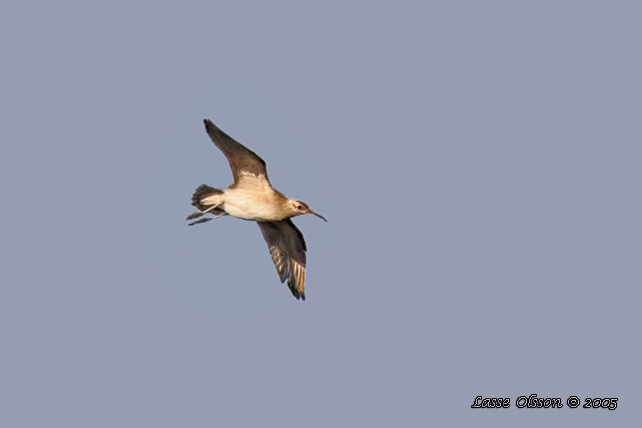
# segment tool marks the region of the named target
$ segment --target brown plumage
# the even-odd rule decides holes
[[[205,128],[211,139],[227,158],[234,177],[234,183],[223,191],[204,184],[197,188],[192,198],[192,204],[200,210],[188,216],[187,220],[196,219],[210,213],[213,217],[205,217],[188,224],[193,225],[209,221],[222,216],[229,215],[246,220],[256,221],[261,230],[282,283],[286,281],[292,293],[296,298],[305,300],[306,246],[303,235],[290,218],[302,214],[311,214],[327,220],[313,211],[303,202],[286,197],[271,186],[268,177],[265,162],[255,153],[230,137],[210,121],[205,119]]]
[[[230,187],[240,184],[242,173],[249,173],[258,176],[262,176],[269,184],[265,161],[255,153],[236,141],[207,119],[204,120],[206,131],[214,143],[223,153],[226,157],[228,161],[234,177],[234,182]]]
[[[286,219],[278,222],[257,222],[268,245],[269,251],[282,283],[287,280],[287,284],[292,293],[297,299],[301,298],[305,301],[305,277],[306,255],[307,249],[303,235],[290,219]]]

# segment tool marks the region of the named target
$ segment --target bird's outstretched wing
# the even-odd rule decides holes
[[[305,287],[306,245],[303,235],[290,219],[274,222],[257,222],[261,230],[270,252],[272,260],[279,274],[282,283],[286,281],[292,293],[296,298],[305,300]]]
[[[206,130],[211,139],[214,143],[223,153],[226,157],[228,161],[234,177],[234,187],[238,186],[241,181],[248,176],[266,180],[269,184],[265,162],[258,155],[230,137],[208,119],[205,119],[204,122]]]

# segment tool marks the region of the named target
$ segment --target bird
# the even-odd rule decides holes
[[[304,214],[312,214],[327,222],[323,216],[310,209],[306,203],[285,196],[270,184],[265,161],[254,152],[235,140],[219,128],[210,119],[204,119],[205,130],[214,144],[218,147],[228,160],[233,176],[234,181],[226,190],[221,190],[202,183],[192,195],[192,205],[199,210],[188,216],[186,220],[199,219],[188,224],[190,226],[207,222],[225,216],[230,216],[257,223],[267,244],[271,258],[277,270],[281,283],[287,282],[288,287],[295,298],[305,300],[306,254],[307,249],[303,234],[292,221],[292,217]],[[203,217],[206,213],[211,216]]]

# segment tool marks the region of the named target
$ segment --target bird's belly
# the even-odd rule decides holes
[[[278,205],[274,199],[270,197],[272,195],[256,192],[249,192],[238,189],[234,189],[234,191],[226,192],[224,203],[222,207],[227,214],[242,219],[254,221],[276,221],[281,220],[277,209]]]

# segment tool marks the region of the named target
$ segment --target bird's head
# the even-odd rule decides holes
[[[325,218],[319,214],[311,210],[304,202],[293,199],[288,199],[287,205],[291,213],[295,216],[305,214],[312,214],[322,219],[327,222]]]

